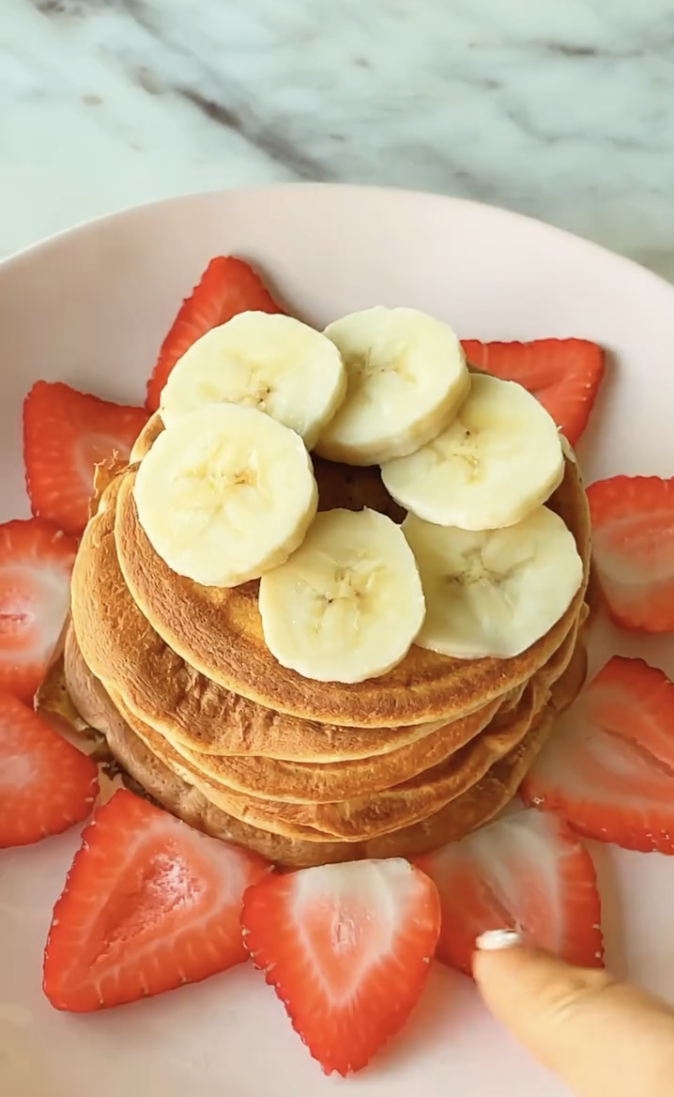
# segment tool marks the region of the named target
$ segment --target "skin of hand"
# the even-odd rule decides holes
[[[546,953],[523,947],[515,933],[496,931],[481,938],[474,959],[474,978],[489,1009],[531,1055],[558,1076],[577,1097],[674,1097],[674,1011],[641,990],[613,979],[606,971],[570,967]]]

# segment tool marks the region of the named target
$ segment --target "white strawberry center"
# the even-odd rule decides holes
[[[299,875],[293,902],[293,912],[303,946],[311,961],[316,980],[322,985],[326,995],[338,1006],[355,995],[372,969],[387,960],[395,949],[397,936],[409,906],[418,894],[418,884],[409,863],[397,859],[384,862],[366,862],[320,868]]]
[[[69,608],[69,583],[67,570],[46,566],[36,567],[28,563],[17,565],[4,567],[0,572],[0,659],[4,655],[14,663],[21,661],[31,662],[49,654],[55,645]]]

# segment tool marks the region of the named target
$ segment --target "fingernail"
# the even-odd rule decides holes
[[[497,929],[482,933],[476,940],[476,948],[483,951],[498,951],[516,947],[522,943],[522,937],[517,931],[506,929]]]

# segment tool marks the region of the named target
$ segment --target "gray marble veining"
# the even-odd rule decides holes
[[[200,187],[304,179],[374,183],[440,191],[502,205],[537,216],[603,242],[674,277],[674,0],[563,0],[305,0],[2,0],[0,7],[0,199],[12,193],[25,221],[32,209],[36,227],[44,227],[35,201],[40,181],[56,177],[68,200],[59,202],[64,225],[89,212],[98,186],[101,208]],[[0,251],[14,240],[0,225]]]

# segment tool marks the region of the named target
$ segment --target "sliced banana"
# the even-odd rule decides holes
[[[342,318],[330,325],[324,333],[338,348],[345,363],[348,381],[346,400],[323,431],[315,448],[325,458],[354,465],[374,465],[412,453],[436,436],[454,416],[469,391],[470,379],[461,345],[452,330],[445,324],[414,309],[377,307]]]
[[[313,680],[353,683],[381,675],[403,660],[424,620],[425,604],[417,565],[401,529],[387,517],[371,510],[356,512],[340,509],[319,513],[302,545],[282,566],[264,575],[260,581],[259,603],[265,640],[270,651],[281,664]]]
[[[381,470],[383,483],[393,498],[402,506],[428,522],[470,530],[496,529],[515,524],[547,500],[561,482],[564,471],[564,457],[559,433],[551,417],[535,398],[520,385],[485,375],[473,375],[471,383],[471,392],[452,423],[431,442],[410,456],[386,463]]]
[[[161,394],[160,415],[169,430],[182,416],[208,404],[226,402],[255,408],[300,434],[309,450],[313,447],[319,435],[345,398],[347,382],[345,369],[338,348],[322,334],[291,317],[248,311],[210,331],[195,342],[174,367]]]
[[[560,517],[548,508],[540,506],[518,524],[500,530],[473,532],[430,524],[410,514],[401,526],[419,566],[427,608],[426,620],[414,643],[441,654],[467,660],[485,657],[508,658],[520,654],[548,632],[565,613],[583,581],[583,564],[573,537]]]
[[[139,466],[134,491],[139,520],[152,546],[174,572],[207,586],[231,587],[260,576],[265,571],[282,563],[301,543],[316,513],[318,495],[310,457],[299,435],[258,411],[229,404],[213,404],[187,415],[159,435]]]

